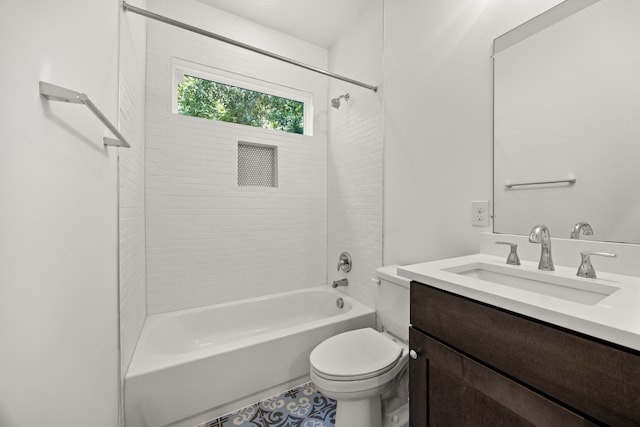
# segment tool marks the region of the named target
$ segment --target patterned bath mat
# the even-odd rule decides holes
[[[307,383],[281,394],[203,424],[196,427],[334,427],[335,423],[336,405],[335,401],[323,395],[318,391],[313,383]]]

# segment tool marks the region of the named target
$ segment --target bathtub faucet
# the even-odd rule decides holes
[[[349,272],[351,270],[352,266],[352,260],[350,254],[345,251],[341,253],[339,257],[339,261],[337,267],[337,271],[341,270],[345,272]]]
[[[348,286],[348,282],[347,278],[344,278],[333,282],[331,286],[333,287],[331,288],[336,288],[339,286]]]

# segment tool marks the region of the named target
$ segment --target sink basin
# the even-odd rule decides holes
[[[445,271],[501,285],[524,290],[548,296],[588,305],[595,305],[621,288],[596,282],[591,279],[570,278],[555,275],[549,272],[531,271],[509,266],[503,266],[480,262],[476,262],[443,269]]]

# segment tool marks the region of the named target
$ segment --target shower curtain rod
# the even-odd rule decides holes
[[[122,3],[123,12],[131,12],[193,32],[238,47],[284,62],[336,79],[340,80],[377,92],[378,87],[371,85],[337,74],[276,54],[232,39],[167,17],[131,5],[124,1]]]

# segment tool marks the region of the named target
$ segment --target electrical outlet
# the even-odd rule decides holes
[[[489,226],[489,201],[472,201],[472,226]]]

